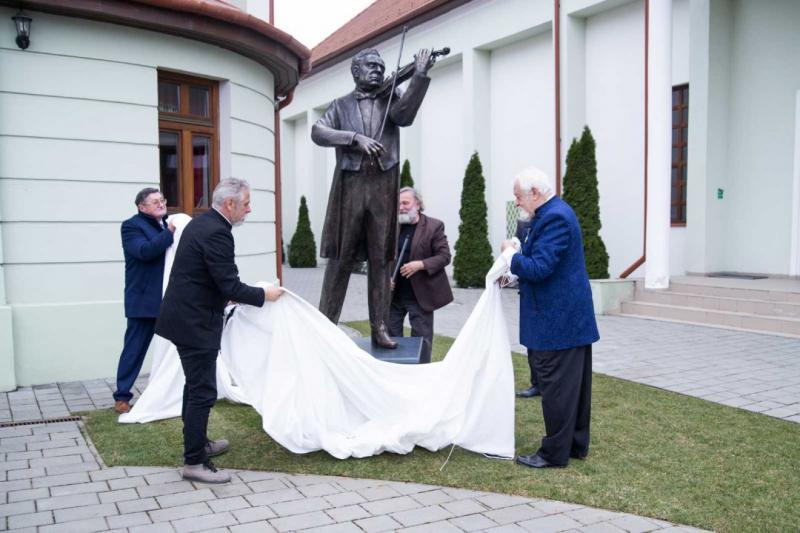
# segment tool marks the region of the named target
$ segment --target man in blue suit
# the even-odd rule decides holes
[[[134,200],[139,212],[122,223],[121,234],[125,263],[125,284],[124,301],[127,326],[117,372],[117,388],[114,395],[116,413],[124,413],[130,411],[131,389],[141,369],[149,345],[153,336],[161,302],[165,256],[165,252],[173,242],[174,225],[166,221],[166,201],[158,189],[149,187],[140,191]]]
[[[568,204],[553,194],[547,177],[541,170],[530,168],[516,176],[514,186],[515,204],[531,217],[530,227],[522,243],[506,241],[502,244],[503,256],[510,266],[511,273],[519,277],[520,297],[520,342],[530,350],[542,398],[542,408],[546,433],[536,454],[516,457],[517,464],[535,468],[566,466],[570,458],[584,459],[588,453],[591,398],[591,345],[599,339],[584,256],[581,230],[576,215]]]

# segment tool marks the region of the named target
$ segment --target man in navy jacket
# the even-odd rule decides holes
[[[568,204],[553,194],[546,175],[538,169],[530,168],[517,175],[514,184],[516,205],[531,216],[531,225],[518,250],[512,241],[503,242],[503,254],[510,266],[511,273],[519,277],[520,297],[520,342],[530,349],[541,394],[546,433],[536,454],[517,457],[516,463],[535,468],[566,466],[570,457],[582,459],[588,455],[591,396],[591,344],[599,340],[589,282],[585,264],[581,231],[576,215]]]
[[[114,395],[115,409],[119,414],[130,411],[131,389],[141,369],[147,350],[152,338],[161,303],[165,253],[173,241],[174,226],[166,221],[166,201],[158,189],[149,187],[140,191],[134,200],[139,212],[122,223],[121,234],[125,263],[125,280],[124,303],[127,326],[117,372],[117,387]]]

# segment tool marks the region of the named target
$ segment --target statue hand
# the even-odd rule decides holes
[[[353,145],[357,147],[362,153],[376,157],[380,156],[385,150],[382,144],[375,140],[361,134],[356,134],[353,139]]]
[[[435,58],[431,56],[430,50],[423,48],[415,55],[415,70],[422,75],[426,75],[428,70],[432,67],[435,62]]]

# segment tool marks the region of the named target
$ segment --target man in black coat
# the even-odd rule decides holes
[[[222,483],[231,480],[229,475],[216,469],[208,458],[226,451],[228,444],[227,440],[208,441],[207,428],[209,413],[217,398],[216,381],[216,360],[220,347],[224,308],[229,301],[262,307],[265,300],[276,301],[284,291],[278,287],[263,289],[246,285],[240,281],[234,259],[234,241],[231,231],[232,227],[241,224],[250,210],[250,187],[246,181],[232,178],[220,181],[212,196],[212,209],[191,221],[183,231],[176,254],[155,331],[175,344],[179,353],[186,380],[183,393],[182,417],[184,426],[184,478],[203,482]]]
[[[141,369],[147,350],[152,339],[162,297],[165,252],[173,242],[174,225],[166,221],[166,201],[158,189],[150,187],[140,190],[135,199],[138,213],[121,224],[121,235],[125,264],[124,306],[127,323],[123,347],[118,364],[114,410],[120,414],[130,411],[131,389]]]

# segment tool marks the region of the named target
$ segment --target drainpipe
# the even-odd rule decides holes
[[[278,97],[275,105],[274,118],[275,130],[274,134],[275,144],[275,219],[276,241],[276,270],[278,278],[282,284],[282,211],[281,162],[280,111],[292,102],[294,93],[293,87],[284,98]]]
[[[561,132],[560,109],[560,4],[559,0],[554,0],[554,16],[553,21],[554,31],[555,93],[555,173],[556,195],[561,196]]]

